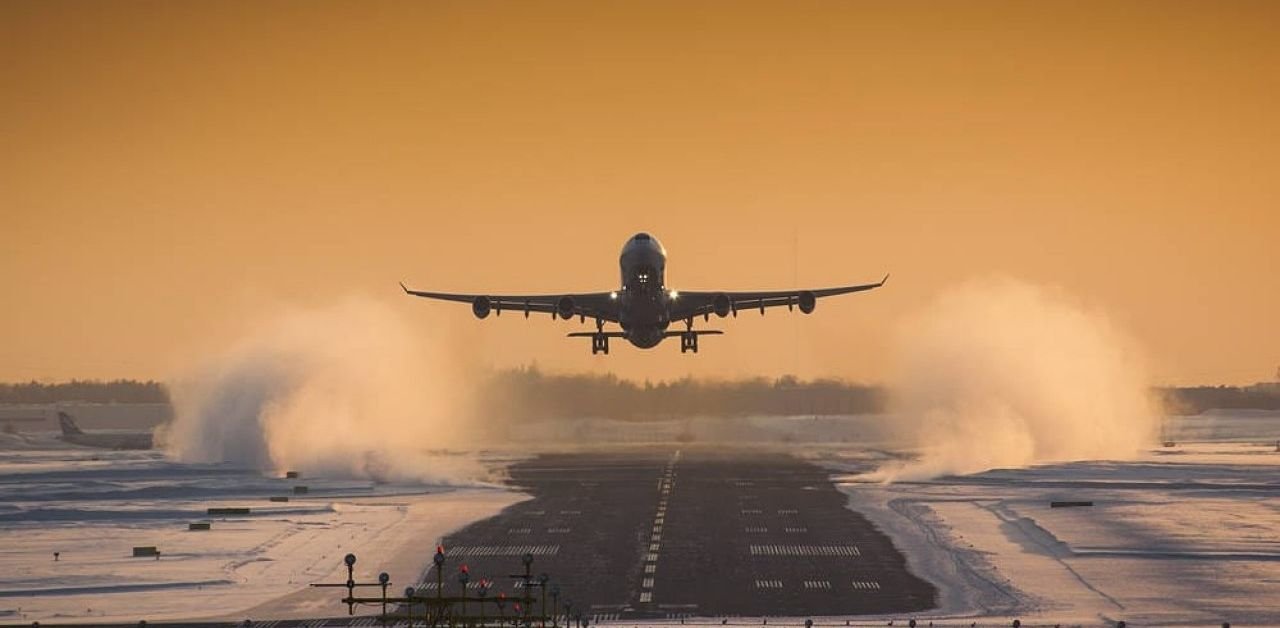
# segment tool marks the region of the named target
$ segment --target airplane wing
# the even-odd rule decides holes
[[[401,284],[402,289],[409,295],[431,299],[469,303],[477,317],[484,318],[491,312],[501,315],[503,311],[522,312],[527,317],[529,313],[546,313],[566,319],[576,317],[595,319],[611,322],[618,322],[618,305],[614,293],[607,292],[558,294],[550,295],[490,295],[447,293],[412,290]]]
[[[670,315],[672,321],[713,314],[720,316],[732,314],[736,316],[738,311],[758,309],[762,313],[765,308],[784,306],[791,308],[799,307],[806,314],[813,310],[817,299],[874,289],[882,286],[889,279],[887,274],[881,281],[873,283],[806,290],[791,290],[744,292],[678,291]]]

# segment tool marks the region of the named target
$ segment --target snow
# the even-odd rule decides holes
[[[0,574],[0,617],[65,622],[124,621],[204,618],[263,619],[332,615],[345,612],[332,590],[308,588],[309,583],[346,580],[342,558],[348,551],[357,554],[356,579],[372,582],[380,571],[388,571],[396,587],[417,581],[430,559],[430,548],[448,532],[487,517],[525,497],[500,488],[373,484],[365,481],[273,478],[220,465],[184,465],[168,462],[158,452],[117,452],[68,447],[25,437],[21,446],[0,451]],[[209,507],[250,507],[249,516],[208,516]],[[133,546],[158,546],[161,558],[133,558]],[[188,531],[189,522],[211,522],[211,531]],[[295,484],[308,486],[307,495],[293,495]],[[288,502],[269,502],[272,495],[290,497]]]
[[[1210,417],[1216,425],[1235,425],[1212,440],[1154,448],[1134,461],[1085,461],[1000,470],[922,482],[883,484],[865,482],[859,474],[887,459],[884,454],[862,451],[828,452],[817,456],[835,470],[849,472],[837,477],[851,508],[863,513],[894,539],[907,556],[909,568],[939,587],[940,607],[919,619],[1005,621],[1014,617],[1041,623],[1086,624],[1123,620],[1132,625],[1216,625],[1226,620],[1236,624],[1280,624],[1280,484],[1280,452],[1270,440],[1280,423],[1280,416],[1273,413],[1264,421],[1255,413],[1245,417]],[[1051,501],[1093,501],[1092,507],[1051,508]],[[1204,425],[1187,432],[1205,436]]]

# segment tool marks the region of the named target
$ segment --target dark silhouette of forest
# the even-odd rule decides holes
[[[494,372],[478,384],[478,411],[486,417],[531,419],[583,417],[642,420],[694,417],[731,417],[751,415],[843,415],[884,411],[889,397],[884,387],[827,379],[803,380],[790,376],[733,380],[685,379],[657,382],[636,382],[608,374],[577,374],[545,373],[534,366]],[[105,403],[169,403],[169,389],[161,382],[119,379],[110,381],[83,380],[49,383],[0,383],[0,404]],[[1207,386],[1154,389],[1167,413],[1193,415],[1211,409],[1251,409],[1280,410],[1280,383],[1262,383],[1249,386]]]
[[[162,382],[119,379],[110,381],[92,380],[76,380],[54,383],[45,383],[34,381],[23,383],[0,383],[0,404],[44,404],[74,402],[99,403],[169,403],[169,392]]]

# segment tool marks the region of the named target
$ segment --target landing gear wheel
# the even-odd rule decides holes
[[[691,332],[687,332],[682,334],[681,335],[681,352],[684,353],[689,352],[698,353],[698,335]]]
[[[607,356],[609,353],[609,337],[603,334],[597,334],[592,336],[592,354],[603,353]]]

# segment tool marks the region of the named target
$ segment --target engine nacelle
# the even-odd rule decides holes
[[[573,317],[575,310],[575,302],[572,297],[567,295],[560,298],[557,303],[556,310],[561,319],[567,320]]]
[[[489,314],[491,310],[491,304],[490,299],[486,296],[478,296],[473,301],[472,307],[473,313],[477,318],[482,319],[486,318]]]
[[[801,291],[798,296],[798,306],[801,312],[805,314],[809,314],[813,312],[816,306],[816,297],[811,291]]]
[[[712,304],[714,313],[719,317],[723,318],[729,315],[732,309],[732,304],[728,295],[721,293],[714,298]]]

